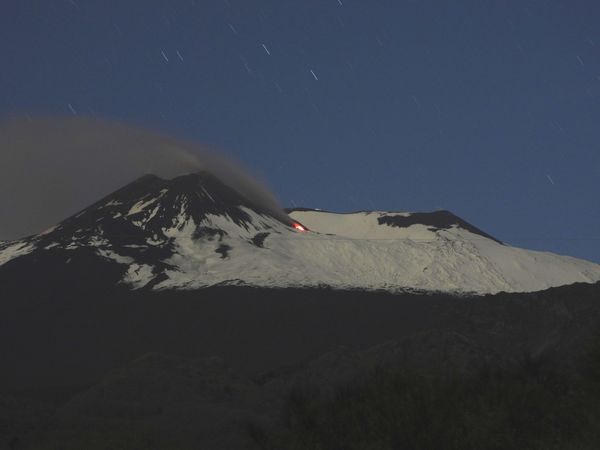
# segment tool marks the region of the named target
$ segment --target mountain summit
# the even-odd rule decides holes
[[[0,244],[0,281],[5,277],[22,279],[55,276],[66,282],[93,276],[93,282],[102,284],[119,283],[134,289],[193,289],[221,284],[273,287],[307,287],[324,286],[343,289],[383,289],[391,291],[414,290],[489,293],[501,291],[531,291],[577,282],[594,282],[600,280],[600,265],[572,258],[510,247],[447,211],[420,213],[369,211],[343,214],[307,209],[288,210],[289,217],[274,212],[227,185],[209,173],[201,172],[166,180],[150,175],[143,176],[45,232],[21,240]]]

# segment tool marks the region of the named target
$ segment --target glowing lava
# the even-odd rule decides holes
[[[306,232],[307,230],[306,228],[299,223],[298,222],[294,222],[292,225],[295,229],[302,232]]]

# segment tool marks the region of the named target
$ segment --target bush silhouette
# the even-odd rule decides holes
[[[282,429],[262,433],[260,441],[255,440],[256,447],[263,449],[342,450],[467,449],[539,449],[600,448],[600,438],[594,430],[600,416],[600,339],[589,355],[584,376],[568,376],[557,371],[550,360],[525,356],[515,367],[498,370],[488,368],[468,377],[403,369],[375,369],[362,381],[339,386],[332,395],[322,395],[316,387],[295,387],[289,394],[282,415]]]

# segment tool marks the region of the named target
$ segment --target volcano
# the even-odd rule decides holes
[[[410,290],[466,293],[525,292],[578,282],[600,281],[600,266],[583,260],[509,246],[448,211],[422,213],[367,211],[343,214],[304,208],[287,210],[290,220],[261,206],[209,173],[201,172],[166,180],[152,175],[143,176],[48,230],[17,241],[0,243],[0,279],[11,285],[43,279],[53,283],[77,283],[97,286],[118,284],[131,289],[195,289],[218,285],[240,285],[260,287],[276,287],[384,290],[394,292]]]
[[[302,208],[274,212],[210,173],[200,172],[166,180],[147,174],[41,233],[11,242],[0,242],[0,355],[4,369],[0,374],[0,441],[14,448],[40,448],[67,443],[65,448],[89,448],[90,432],[97,442],[110,442],[109,447],[164,448],[241,449],[248,448],[248,430],[241,424],[256,423],[277,426],[297,386],[316,386],[321,392],[333,392],[376,368],[413,367],[423,371],[423,380],[434,370],[463,377],[518,366],[524,354],[557,362],[568,371],[577,365],[595,332],[600,309],[597,301],[600,284],[585,284],[600,280],[600,266],[573,258],[514,248],[446,210],[420,213],[372,211],[341,213]],[[153,445],[158,435],[164,436],[164,445]],[[527,359],[527,370],[540,368]]]

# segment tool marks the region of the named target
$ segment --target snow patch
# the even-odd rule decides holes
[[[214,203],[215,201],[214,199],[204,187],[202,187],[202,190],[207,197]]]
[[[122,282],[129,285],[135,289],[141,288],[145,286],[154,279],[153,267],[148,265],[142,264],[132,263],[128,268],[127,272],[122,280]]]
[[[120,255],[115,252],[111,250],[105,249],[97,249],[96,252],[99,255],[107,259],[112,260],[120,264],[130,264],[134,263],[134,259],[130,257]]]
[[[127,216],[129,216],[137,214],[143,211],[149,206],[154,203],[159,199],[159,197],[157,198],[153,198],[147,201],[141,200],[132,206],[126,215]]]
[[[105,208],[113,206],[119,206],[123,204],[123,203],[117,200],[111,200],[111,201],[102,206],[102,208]]]
[[[246,209],[252,222],[239,227],[226,215],[209,215],[201,225],[219,229],[227,233],[219,240],[193,239],[194,223],[167,233],[173,240],[174,254],[166,262],[176,268],[165,272],[168,278],[157,285],[154,289],[192,289],[232,282],[265,287],[313,287],[325,285],[345,289],[383,289],[391,291],[420,290],[465,293],[494,293],[502,291],[534,291],[575,282],[600,280],[600,265],[571,258],[514,248],[456,226],[448,229],[431,231],[427,225],[415,224],[405,228],[380,226],[376,219],[389,213],[336,214],[312,211],[291,213],[291,217],[308,226],[311,232],[299,233],[280,223]],[[267,222],[271,228],[268,248],[259,249],[247,238]],[[223,245],[228,246],[228,258],[222,258],[218,248]]]
[[[34,244],[25,241],[20,241],[6,247],[0,251],[0,266],[1,266],[14,259],[28,254],[32,252],[36,248]]]

